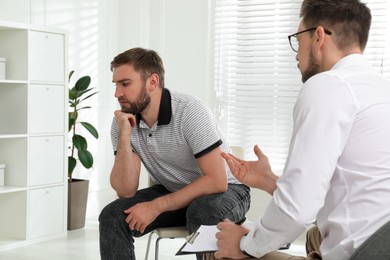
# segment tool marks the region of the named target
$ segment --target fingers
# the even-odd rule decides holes
[[[140,219],[135,216],[136,215],[131,214],[132,210],[132,208],[129,208],[123,211],[125,212],[123,213],[128,214],[128,215],[125,220],[131,230],[136,230],[142,233],[143,233],[146,227],[145,223]]]
[[[129,116],[129,119],[128,119],[130,123],[131,127],[137,126],[136,125],[136,120],[134,116],[132,114],[130,118]]]
[[[225,160],[227,163],[230,169],[233,171],[233,170],[235,167],[235,163],[233,159],[230,154],[229,154],[222,152],[221,155]]]
[[[261,158],[263,154],[259,147],[257,146],[259,145],[255,145],[254,148],[254,152],[258,158],[259,160]]]
[[[136,124],[136,120],[134,115],[129,113],[122,112],[121,110],[116,110],[114,113],[114,115],[118,123],[118,120],[129,121],[130,124],[133,128]]]
[[[213,255],[218,259],[225,259],[225,257],[229,257],[229,259],[242,259],[234,257],[238,255],[235,251],[240,250],[235,247],[239,242],[239,236],[232,234],[237,234],[242,233],[238,231],[241,227],[235,224],[231,221],[229,219],[225,219],[224,221],[217,224],[217,228],[221,231],[216,232],[215,236],[217,241],[218,250]]]
[[[135,227],[134,228],[134,229],[140,231],[138,232],[144,233],[146,226],[144,223],[136,223]]]
[[[229,153],[221,152],[221,156],[227,161],[230,160],[235,161],[239,163],[243,162],[244,161],[234,155]]]
[[[228,154],[224,152],[221,152],[221,156],[227,161],[231,159],[230,158]]]
[[[144,233],[144,232],[146,228],[146,224],[141,220],[137,220],[136,218],[132,217],[129,215],[125,220],[131,230],[136,230],[142,233]]]
[[[136,126],[136,119],[134,115],[133,114],[125,113],[119,110],[118,110],[116,111],[115,112],[115,119],[120,131],[121,131],[124,133],[129,134],[131,133],[131,129]]]
[[[229,154],[230,157],[234,159],[237,163],[241,165],[244,161],[245,160],[243,160],[240,158],[239,158],[232,154]]]
[[[136,230],[142,233],[145,231],[145,227],[146,227],[143,223],[135,221],[135,220],[131,221],[129,224],[129,228],[132,230]]]
[[[259,160],[263,158],[266,158],[266,156],[261,150],[258,146],[259,145],[255,145],[254,148],[254,152],[258,158]]]
[[[237,168],[238,166],[242,165],[242,164],[244,161],[231,154],[229,154],[222,152],[221,155],[226,161],[228,163],[229,167],[233,167]]]
[[[224,227],[225,227],[227,223],[229,223],[233,222],[228,219],[224,219],[224,221],[218,223],[217,225],[217,229],[222,230],[223,228]]]
[[[120,110],[116,110],[115,109],[114,114],[115,117],[119,115],[122,111]]]
[[[222,153],[222,156],[226,161],[230,169],[232,174],[240,181],[241,181],[242,177],[240,173],[241,173],[240,167],[242,166],[241,162],[237,161],[235,157],[232,157],[234,156],[230,154]]]

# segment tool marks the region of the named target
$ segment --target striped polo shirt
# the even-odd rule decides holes
[[[229,152],[229,146],[222,134],[209,108],[198,99],[194,97],[180,92],[163,89],[159,112],[158,120],[150,129],[142,120],[142,116],[137,114],[137,125],[132,129],[131,136],[131,143],[134,152],[138,154],[153,181],[162,185],[172,192],[177,191],[201,176],[202,173],[195,160],[219,146],[223,152]],[[111,129],[111,135],[114,152],[115,154],[117,150],[119,130],[114,117]],[[231,173],[225,161],[228,183],[239,183]]]

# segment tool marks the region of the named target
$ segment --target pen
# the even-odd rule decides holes
[[[235,224],[240,225],[244,223],[246,219],[246,217],[245,217],[240,220],[236,222],[235,223]]]

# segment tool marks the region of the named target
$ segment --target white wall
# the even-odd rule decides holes
[[[29,23],[30,21],[30,0],[0,0],[0,20],[13,21],[13,22],[24,23]]]
[[[123,0],[118,2],[120,6],[118,15],[119,17],[119,52],[136,46],[151,48],[159,52],[163,59],[166,72],[166,87],[172,89],[183,91],[195,95],[207,102],[208,96],[208,83],[207,74],[209,70],[208,65],[208,37],[209,33],[208,26],[208,0],[139,0],[127,1]]]
[[[66,29],[69,33],[69,70],[75,70],[74,79],[84,75],[91,75],[93,84],[100,92],[90,105],[97,109],[86,111],[83,116],[97,127],[101,136],[97,142],[92,138],[89,144],[95,159],[94,170],[76,169],[81,174],[74,174],[78,177],[90,179],[90,190],[96,190],[109,188],[108,178],[113,162],[113,154],[109,132],[114,109],[118,108],[116,101],[113,96],[114,90],[111,80],[110,62],[115,55],[127,49],[140,46],[157,50],[164,60],[166,72],[166,87],[195,95],[207,102],[207,85],[208,15],[208,0],[55,0],[0,0],[0,20],[6,20],[21,23],[28,23]]]

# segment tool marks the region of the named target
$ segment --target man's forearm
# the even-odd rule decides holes
[[[119,197],[132,197],[138,189],[139,182],[140,168],[140,164],[139,160],[136,155],[132,151],[130,141],[125,138],[122,139],[120,138],[117,152],[115,158],[114,165],[110,177],[111,185],[116,191]]]
[[[188,206],[191,202],[200,197],[206,195],[224,192],[228,189],[226,169],[223,159],[220,156],[221,151],[219,147],[202,156],[196,160],[203,175],[198,178],[178,191],[172,193],[154,200],[153,202],[160,213],[162,212],[174,210]]]
[[[163,212],[175,210],[188,206],[191,202],[200,197],[204,195],[218,193],[226,191],[227,187],[227,180],[217,182],[209,177],[211,176],[203,176],[189,184],[183,188],[177,191],[164,196],[158,198],[153,201],[157,210],[158,210],[160,214]]]

